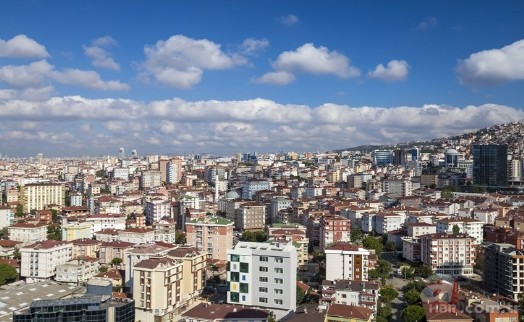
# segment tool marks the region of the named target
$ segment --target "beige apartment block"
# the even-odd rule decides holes
[[[233,247],[233,222],[225,218],[212,216],[214,217],[204,217],[196,218],[186,222],[186,236],[187,244],[194,246],[200,251],[204,251],[208,253],[208,257],[214,259],[227,260],[227,250]]]
[[[28,184],[24,186],[21,186],[20,194],[22,198],[22,204],[25,212],[28,212],[32,210],[42,210],[47,208],[47,206],[52,204],[54,205],[65,206],[65,190],[63,184],[47,183],[35,183],[33,184]]]

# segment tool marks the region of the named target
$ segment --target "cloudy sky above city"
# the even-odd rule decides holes
[[[0,1],[0,154],[12,156],[31,156],[40,153],[49,156],[116,155],[119,147],[138,150],[139,154],[164,154],[302,151],[320,151],[363,145],[427,139],[456,134],[495,124],[524,120],[524,3],[520,1],[281,1],[22,1]]]

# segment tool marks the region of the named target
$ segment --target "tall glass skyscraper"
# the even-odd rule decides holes
[[[488,144],[486,145],[473,145],[472,149],[473,161],[473,182],[475,185],[492,187],[505,187],[508,183],[508,179],[507,160],[508,156],[507,149],[507,145],[502,145]]]

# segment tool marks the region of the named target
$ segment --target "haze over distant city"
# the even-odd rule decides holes
[[[383,144],[453,135],[496,124],[524,120],[524,3],[520,1],[444,1],[433,2],[407,1],[154,1],[2,1],[0,5],[0,154],[12,156],[71,156],[116,154],[120,146],[144,154],[181,154],[195,152],[231,153],[235,152],[320,151],[369,144]]]

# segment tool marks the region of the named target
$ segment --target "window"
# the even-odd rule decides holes
[[[268,282],[268,278],[266,277],[259,277],[259,281],[262,282]]]
[[[259,292],[263,293],[267,293],[268,291],[269,290],[265,287],[259,287]]]
[[[230,257],[232,262],[239,262],[239,255],[231,254]]]
[[[230,301],[233,302],[237,302],[238,304],[239,300],[239,293],[233,292],[231,292],[230,295]]]
[[[249,264],[247,263],[242,263],[241,261],[240,266],[240,272],[245,273],[249,273]]]
[[[239,280],[239,273],[237,272],[230,272],[230,281],[233,282],[238,282]]]
[[[283,279],[279,278],[275,278],[274,281],[276,284],[283,284]]]
[[[283,300],[281,299],[276,299],[275,298],[274,303],[278,305],[282,305],[283,304]]]
[[[276,268],[274,269],[275,273],[283,273],[283,268]]]
[[[267,298],[263,297],[259,297],[259,302],[263,303],[267,303],[268,302]]]
[[[279,263],[283,263],[283,258],[279,257],[275,257],[275,262]]]
[[[261,262],[267,262],[268,261],[268,257],[266,256],[261,256],[260,259]]]
[[[268,272],[268,267],[262,266],[260,266],[259,269],[260,272]]]
[[[248,293],[249,288],[249,284],[247,283],[240,283],[239,292],[242,293]]]
[[[274,289],[275,293],[278,294],[283,294],[283,289]]]

